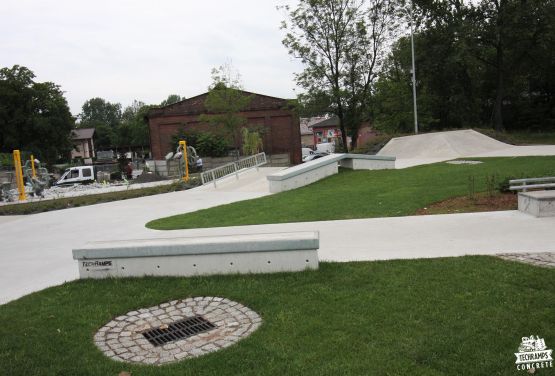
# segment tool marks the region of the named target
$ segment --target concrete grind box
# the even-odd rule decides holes
[[[73,250],[73,258],[77,260],[80,278],[132,277],[149,275],[154,276],[184,276],[243,273],[266,273],[290,271],[299,271],[318,268],[318,259],[319,237],[317,232],[296,232],[292,233],[261,234],[190,238],[167,238],[143,240],[113,241],[88,243],[85,247]]]

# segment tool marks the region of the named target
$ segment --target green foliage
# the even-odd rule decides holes
[[[227,156],[229,146],[227,140],[224,136],[218,134],[206,133],[198,133],[196,140],[196,147],[197,153],[201,156],[218,157],[222,157]]]
[[[97,97],[87,100],[82,107],[82,111],[79,116],[80,121],[79,126],[82,128],[95,128],[99,125],[105,125],[114,130],[120,124],[122,115],[121,104],[117,103],[111,103],[101,98]]]
[[[240,77],[233,69],[230,64],[228,64],[212,70],[212,76],[213,82],[207,96],[204,105],[208,113],[204,114],[199,117],[200,121],[209,123],[214,126],[222,126],[226,130],[233,140],[233,147],[238,150],[240,142],[240,128],[246,124],[246,118],[240,115],[249,105],[254,96],[247,94],[241,90]]]
[[[420,129],[427,131],[480,126],[511,130],[547,131],[555,129],[555,51],[552,47],[555,42],[555,2],[551,0],[526,1],[514,0],[490,1],[443,1],[415,0],[415,18],[419,26],[415,35],[415,48],[418,108]],[[372,109],[375,116],[375,125],[384,131],[408,131],[412,129],[412,89],[410,80],[411,56],[409,37],[401,37],[395,43],[378,80]]]
[[[194,147],[200,157],[223,157],[228,155],[229,144],[225,136],[218,133],[194,132],[183,131],[172,137],[172,145],[178,145],[180,140],[185,140],[188,146]]]
[[[115,376],[126,373],[143,376],[228,376],[304,375],[309,376],[338,375],[454,376],[465,375],[517,375],[513,356],[524,333],[539,333],[551,347],[555,333],[553,318],[555,314],[555,270],[510,262],[487,256],[468,256],[447,258],[364,262],[320,263],[318,270],[289,273],[208,276],[186,278],[164,277],[90,279],[73,281],[37,292],[0,306],[0,356],[3,374],[12,376],[59,375]],[[117,362],[104,355],[93,342],[94,334],[109,321],[128,312],[174,300],[199,296],[215,296],[237,301],[258,313],[263,320],[259,329],[232,346],[207,355],[188,358],[165,366]],[[535,373],[550,375],[551,369],[541,369]]]
[[[70,132],[74,125],[74,121],[62,91],[59,86],[51,82],[38,83],[34,81],[34,73],[26,67],[15,65],[11,68],[0,68],[0,151],[8,153],[15,149],[28,150],[41,160],[47,162],[52,163],[62,156],[66,155],[71,149]]]
[[[263,147],[263,143],[259,132],[255,130],[251,131],[247,127],[241,129],[242,137],[242,147],[243,155],[247,156],[256,154],[261,152]]]
[[[359,129],[363,121],[367,121],[375,77],[382,63],[381,56],[396,25],[395,11],[398,1],[382,0],[358,1],[348,0],[301,0],[293,11],[286,5],[287,19],[282,25],[282,29],[288,30],[283,42],[291,55],[301,59],[305,69],[296,76],[297,84],[306,91],[298,97],[304,107],[313,111],[319,108],[321,113],[334,113],[339,119],[343,144],[347,145],[347,134],[351,137],[353,147],[356,147]]]
[[[84,128],[90,127],[95,128],[95,147],[98,149],[121,148],[133,146],[148,146],[150,142],[149,137],[148,123],[145,117],[148,111],[152,106],[135,99],[132,104],[121,111],[121,104],[117,103],[111,103],[101,98],[92,98],[84,103],[80,117],[79,127]]]
[[[176,103],[178,102],[187,99],[183,96],[182,98],[180,95],[176,94],[169,94],[167,98],[160,103],[160,106],[165,106]]]

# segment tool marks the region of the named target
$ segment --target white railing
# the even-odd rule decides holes
[[[525,192],[529,189],[536,189],[555,188],[555,177],[544,177],[542,178],[537,178],[515,179],[509,181],[510,187],[509,189],[514,191],[521,190]]]
[[[244,158],[201,173],[201,178],[202,184],[204,184],[212,182],[216,187],[216,181],[233,174],[235,174],[237,179],[239,178],[239,173],[248,170],[252,168],[256,168],[267,163],[266,154],[263,152],[255,155]]]

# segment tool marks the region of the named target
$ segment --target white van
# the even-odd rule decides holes
[[[327,153],[329,154],[334,153],[335,149],[335,144],[333,143],[321,143],[316,145],[316,151],[322,153]]]
[[[78,166],[66,169],[60,178],[55,184],[56,185],[70,184],[91,182],[95,181],[95,171],[93,166]]]

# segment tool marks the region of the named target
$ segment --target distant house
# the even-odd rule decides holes
[[[244,95],[252,95],[252,99],[248,107],[238,114],[246,118],[246,127],[259,128],[262,132],[263,150],[270,155],[286,155],[292,165],[301,163],[301,144],[298,117],[289,105],[288,100],[264,95],[242,91]],[[163,107],[151,109],[147,115],[149,126],[151,152],[155,160],[163,160],[167,153],[176,149],[176,145],[172,142],[172,138],[180,132],[226,132],[221,125],[216,126],[200,121],[200,115],[207,113],[204,102],[209,93],[205,93]]]
[[[312,129],[313,133],[314,143],[316,144],[330,142],[335,142],[341,138],[341,133],[339,119],[337,115],[308,125],[308,128]],[[358,134],[357,145],[363,145],[376,135],[375,131],[368,122],[364,122],[359,129]],[[351,137],[347,136],[347,142],[351,148]]]
[[[312,125],[328,118],[325,117],[313,117],[309,118],[300,118],[300,125],[301,143],[303,147],[314,147],[315,141],[313,130],[311,126]]]
[[[79,129],[72,130],[71,136],[74,148],[71,152],[71,159],[78,158],[94,158],[95,156],[94,145],[93,138],[95,130],[94,128],[81,128]]]

